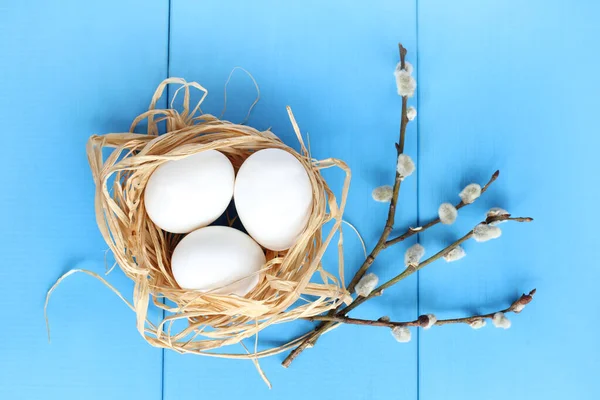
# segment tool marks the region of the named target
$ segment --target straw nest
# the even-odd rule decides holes
[[[200,106],[208,92],[197,83],[171,78],[161,83],[154,94],[148,111],[134,119],[129,133],[115,133],[92,136],[88,142],[87,151],[96,187],[95,202],[97,222],[102,234],[122,271],[134,282],[133,304],[127,303],[136,313],[138,330],[151,345],[181,352],[232,358],[258,358],[278,353],[291,347],[304,337],[270,349],[250,351],[245,347],[214,351],[227,345],[242,344],[243,339],[253,337],[258,342],[258,332],[271,325],[317,315],[348,301],[349,295],[343,285],[342,216],[350,179],[350,170],[338,159],[313,160],[304,144],[298,127],[289,108],[288,112],[301,149],[300,154],[285,144],[270,131],[260,131],[245,125],[235,124],[201,112]],[[284,150],[295,156],[306,169],[313,188],[313,207],[307,227],[293,247],[283,252],[266,251],[267,262],[261,270],[259,284],[245,297],[198,292],[180,289],[173,277],[170,266],[171,253],[183,235],[167,233],[155,226],[146,214],[144,204],[144,188],[153,171],[164,162],[181,159],[196,153],[211,149],[219,150],[230,159],[236,171],[247,157],[254,152],[266,148],[276,148]],[[345,183],[339,203],[321,175],[321,169],[337,167],[345,172]],[[171,109],[156,109],[156,104],[168,84],[180,85],[175,96],[183,94],[182,112]],[[321,261],[324,252],[338,232],[339,278],[322,269]],[[150,303],[166,311],[161,322],[151,322],[147,316]],[[202,91],[202,99],[194,108],[190,108],[190,88]],[[143,120],[147,122],[147,134],[132,133]],[[159,135],[158,123],[166,123],[166,133]],[[332,227],[325,236],[322,227],[331,220]],[[109,157],[102,157],[105,149],[112,149]],[[273,182],[273,196],[277,196],[277,182]],[[104,279],[92,273],[115,291]]]

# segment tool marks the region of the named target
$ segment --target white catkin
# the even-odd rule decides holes
[[[525,307],[525,304],[519,303],[517,305],[513,307],[513,311],[516,313],[520,313]]]
[[[480,185],[475,183],[474,183],[467,185],[459,194],[459,196],[464,204],[469,204],[473,202],[478,198],[479,198],[481,194],[481,190],[482,190]]]
[[[411,175],[415,170],[415,165],[411,157],[405,154],[399,154],[397,162],[397,172],[403,179]]]
[[[437,317],[433,314],[427,314],[428,320],[428,324],[422,328],[426,329],[430,329],[433,325],[434,326],[437,321]]]
[[[500,237],[502,232],[499,227],[483,223],[479,223],[473,230],[473,238],[478,242],[483,242]]]
[[[355,286],[355,291],[359,296],[366,297],[374,290],[378,283],[378,276],[373,273],[368,273],[363,276]]]
[[[388,202],[392,199],[393,193],[393,189],[392,187],[388,185],[384,185],[376,188],[372,191],[372,197],[375,201],[382,202]]]
[[[480,329],[486,326],[486,322],[484,319],[480,318],[477,319],[469,323],[470,327],[474,329]]]
[[[450,203],[442,203],[438,209],[438,213],[440,220],[443,224],[452,224],[456,221],[458,214],[458,210]]]
[[[415,107],[411,106],[407,108],[406,114],[409,121],[413,121],[415,119],[417,115],[417,111]]]
[[[496,208],[492,208],[487,212],[486,216],[487,218],[499,216],[503,215],[507,215],[511,214],[507,211],[501,208],[495,207]],[[495,225],[506,222],[508,221],[504,220],[502,221],[495,221],[490,223],[490,225]]]
[[[403,343],[405,343],[410,342],[411,338],[411,333],[408,327],[394,327],[392,330],[392,334],[396,341]]]
[[[511,321],[507,318],[503,312],[498,312],[493,315],[492,321],[494,325],[496,328],[509,329],[511,325]]]
[[[411,64],[405,62],[405,69],[401,69],[401,65],[399,62],[395,69],[394,74],[396,79],[397,91],[400,96],[405,97],[403,96],[412,97],[416,89],[416,81],[411,74],[413,69]]]
[[[425,247],[417,243],[406,249],[404,261],[406,266],[411,266],[415,267],[419,265],[420,259],[424,256],[425,252]]]
[[[448,262],[453,262],[461,259],[466,256],[466,252],[465,251],[461,246],[457,246],[451,250],[444,256],[442,257]]]

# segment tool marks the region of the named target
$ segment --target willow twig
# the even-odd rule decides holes
[[[306,320],[313,321],[324,321],[357,325],[374,326],[393,328],[396,327],[425,327],[429,325],[429,317],[426,315],[421,315],[418,319],[411,321],[389,321],[385,318],[381,318],[377,320],[369,320],[346,317],[347,316],[318,316],[306,318]],[[476,315],[460,318],[437,320],[433,325],[439,326],[451,324],[460,324],[462,323],[469,324],[486,319],[492,319],[496,313],[501,312],[506,314],[511,312],[520,313],[523,306],[531,302],[537,289],[533,289],[527,294],[523,294],[506,309],[486,314]]]

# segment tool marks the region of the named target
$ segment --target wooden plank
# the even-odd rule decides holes
[[[223,86],[231,70],[239,65],[251,72],[260,86],[261,98],[249,123],[262,130],[269,127],[287,143],[298,147],[284,106],[291,106],[303,133],[309,133],[312,152],[316,158],[337,157],[347,161],[354,173],[346,216],[361,232],[369,247],[373,246],[383,227],[387,206],[371,200],[371,191],[375,186],[393,183],[395,157],[394,141],[398,139],[400,99],[397,95],[392,72],[398,60],[397,42],[402,41],[412,52],[408,59],[415,64],[415,10],[413,1],[378,1],[352,5],[343,1],[261,1],[255,2],[225,1],[200,3],[189,0],[174,0],[172,4],[170,75],[200,82],[210,91],[204,111],[219,115],[223,104]],[[340,398],[351,399],[397,397],[416,398],[416,344],[398,345],[387,329],[344,327],[324,336],[315,348],[303,354],[286,370],[279,366],[285,355],[264,359],[261,364],[275,389],[268,391],[250,362],[212,359],[169,352],[165,353],[165,399],[180,399],[192,393],[213,398],[241,398],[245,396],[268,398]],[[391,290],[382,298],[357,310],[356,316],[373,317],[388,314],[395,318],[413,318],[416,314],[416,278],[397,290]],[[255,95],[252,83],[245,75],[236,73],[229,88],[226,118],[235,122],[242,121]],[[414,224],[416,216],[416,180],[407,180],[403,190],[398,226]],[[391,249],[373,267],[383,280],[401,271],[403,248]],[[261,345],[277,343],[306,331],[311,324],[277,326],[261,334]],[[345,230],[347,277],[357,269],[363,258],[358,240],[350,230]],[[413,155],[416,151],[415,129],[410,127],[406,149]],[[337,191],[341,186],[341,173],[326,175]],[[324,264],[334,270],[337,261],[334,248]]]
[[[109,0],[98,2],[69,1],[59,2],[12,1],[0,5],[0,108],[3,112],[2,131],[3,152],[0,158],[0,203],[3,231],[0,246],[3,256],[0,278],[4,327],[0,331],[0,399],[161,399],[161,351],[146,344],[136,331],[134,314],[113,294],[98,282],[85,275],[69,277],[56,291],[49,306],[49,316],[52,329],[52,344],[48,343],[43,313],[45,293],[61,274],[72,268],[85,268],[103,273],[105,245],[96,226],[94,212],[94,188],[85,153],[85,143],[91,134],[127,131],[131,120],[146,109],[155,87],[166,75],[167,23],[167,1]],[[134,286],[118,270],[107,278],[130,299]]]
[[[422,242],[430,253],[471,228],[491,206],[501,206],[516,215],[530,215],[537,220],[529,225],[504,224],[502,238],[486,243],[468,242],[465,246],[468,256],[457,264],[432,266],[420,272],[420,312],[435,312],[440,317],[461,316],[476,312],[489,312],[506,307],[519,295],[537,286],[537,297],[521,315],[510,315],[513,325],[507,332],[490,325],[477,332],[466,326],[452,326],[420,332],[420,398],[424,400],[441,399],[467,399],[600,398],[600,390],[593,380],[599,367],[598,320],[591,316],[597,309],[595,287],[600,275],[593,252],[597,245],[595,216],[598,196],[596,155],[600,140],[596,132],[598,79],[596,69],[598,62],[597,41],[600,31],[597,21],[600,9],[596,2],[518,1],[481,2],[464,0],[451,2],[419,1],[419,120],[420,148],[419,152],[420,216],[423,221],[435,216],[440,202],[458,200],[457,193],[469,182],[484,182],[495,169],[502,171],[498,182],[475,204],[461,211],[457,224],[422,234]]]

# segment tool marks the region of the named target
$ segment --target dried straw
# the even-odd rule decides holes
[[[154,94],[148,111],[135,118],[129,132],[91,136],[87,146],[87,154],[96,186],[95,203],[97,223],[102,234],[121,269],[134,282],[133,303],[129,303],[119,292],[100,276],[90,271],[73,270],[62,276],[49,291],[47,299],[62,280],[75,272],[84,272],[100,280],[123,300],[136,313],[138,331],[150,345],[177,351],[217,357],[250,359],[257,364],[257,359],[282,352],[296,345],[304,336],[282,345],[259,351],[256,344],[253,353],[247,350],[242,341],[253,336],[258,342],[258,332],[271,325],[319,315],[351,299],[344,286],[342,217],[350,181],[350,170],[344,162],[331,158],[319,161],[310,157],[290,108],[288,113],[301,147],[300,154],[285,144],[268,130],[262,132],[248,126],[235,124],[201,112],[200,107],[208,91],[198,84],[178,78],[170,78],[161,83]],[[236,170],[251,153],[266,148],[279,148],[295,156],[306,169],[313,189],[313,207],[307,227],[291,249],[283,252],[267,251],[267,262],[261,270],[259,284],[245,297],[182,290],[174,280],[170,266],[171,253],[182,236],[164,232],[153,224],[146,214],[144,204],[144,188],[153,171],[166,161],[180,159],[212,148],[228,156]],[[156,105],[168,84],[181,84],[175,95],[183,91],[183,109],[181,113],[173,109],[156,109]],[[345,172],[345,180],[339,204],[321,174],[321,170],[336,166]],[[338,232],[339,279],[322,268],[321,259],[336,232]],[[166,311],[164,319],[156,325],[146,318],[150,303]],[[196,88],[203,93],[201,100],[190,111],[190,88]],[[244,346],[245,352],[227,352],[214,350],[240,343]],[[147,134],[132,133],[143,120],[147,120]],[[322,226],[332,220],[333,225],[327,236],[323,237]],[[179,320],[188,321],[184,329],[174,330],[174,323]],[[158,125],[166,121],[167,133],[159,135]],[[108,158],[103,157],[103,149],[113,149]],[[272,183],[273,196],[277,196],[277,182]],[[310,281],[314,274],[319,282]],[[303,295],[313,296],[310,302]]]

